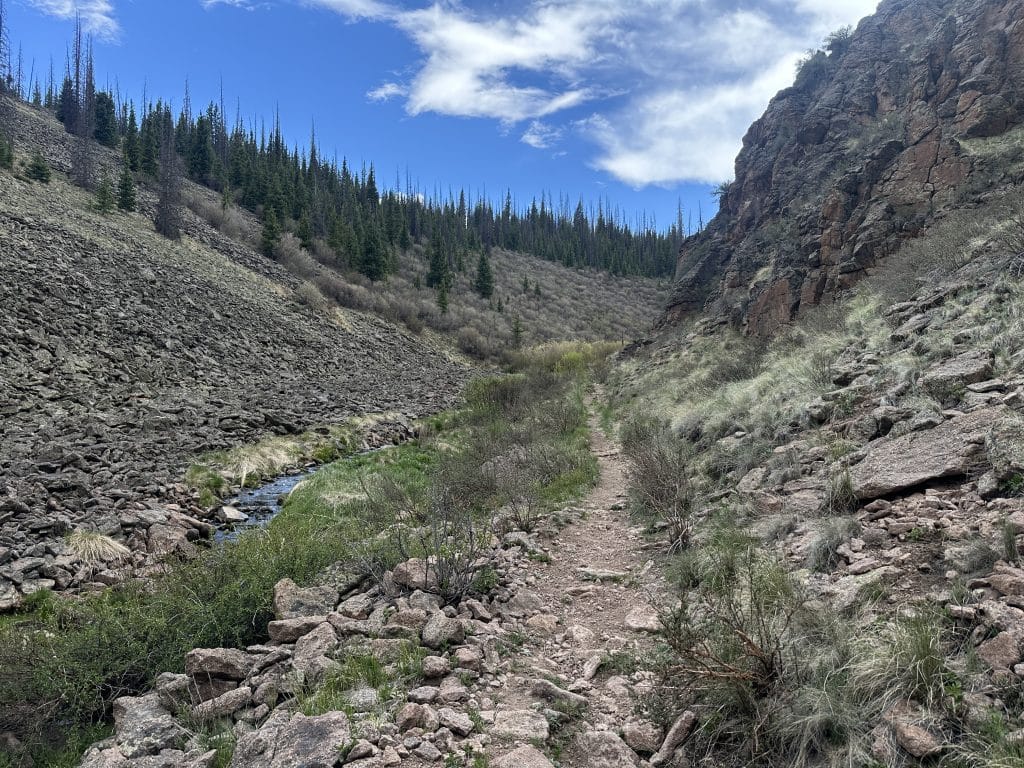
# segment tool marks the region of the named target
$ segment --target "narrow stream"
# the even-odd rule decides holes
[[[321,468],[317,466],[275,478],[269,482],[256,488],[244,489],[224,502],[224,507],[229,507],[248,515],[248,520],[232,524],[226,523],[219,526],[214,537],[215,542],[233,541],[247,530],[264,527],[281,511],[288,495],[299,483],[315,474]]]

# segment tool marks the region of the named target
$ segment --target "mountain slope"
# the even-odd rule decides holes
[[[721,210],[705,231],[684,243],[677,267],[677,284],[665,319],[669,324],[705,309],[756,334],[767,334],[855,283],[937,216],[971,201],[992,185],[1021,179],[1020,94],[1024,79],[1024,3],[971,0],[887,0],[848,38],[842,35],[831,44],[831,53],[819,52],[803,65],[794,86],[779,93],[747,134],[736,162],[736,178],[721,197]]]
[[[40,577],[63,584],[71,579],[54,558],[64,554],[62,535],[78,527],[94,528],[122,539],[134,531],[145,547],[145,529],[175,516],[159,498],[170,492],[195,454],[341,420],[354,414],[394,410],[415,417],[451,405],[469,371],[439,348],[373,316],[301,303],[298,280],[288,271],[188,214],[183,241],[175,244],[157,235],[145,214],[103,216],[91,210],[91,197],[58,175],[45,187],[0,171],[0,354],[0,411],[3,415],[0,465],[0,599],[13,599],[11,584],[29,585]],[[58,124],[25,111],[18,147],[42,147],[56,168],[66,167],[66,138]],[[150,209],[154,201],[143,191],[142,206]]]

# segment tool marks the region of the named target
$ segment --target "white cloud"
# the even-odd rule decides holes
[[[685,89],[667,88],[649,93],[631,102],[629,110],[630,119],[595,115],[580,123],[581,131],[599,146],[600,152],[593,165],[632,186],[669,185],[684,180],[712,183],[720,182],[732,176],[733,162],[741,146],[741,139],[753,117],[765,108],[766,94],[773,94],[790,83],[798,56],[791,55],[749,82],[716,86],[711,84]]]
[[[30,0],[31,4],[44,13],[65,20],[75,19],[77,15],[81,17],[83,28],[86,32],[108,40],[116,39],[120,32],[120,27],[115,17],[113,3],[108,0]]]
[[[537,149],[545,149],[549,148],[560,140],[563,134],[563,129],[550,126],[538,120],[533,120],[520,139],[524,143]]]
[[[387,82],[368,92],[367,96],[370,100],[381,102],[388,101],[397,97],[405,96],[409,90],[406,87],[394,82]]]
[[[386,82],[366,94],[374,102],[402,98],[412,116],[426,112],[497,120],[504,132],[526,122],[520,141],[547,150],[572,124],[597,148],[593,166],[633,186],[668,185],[687,180],[715,182],[729,178],[745,130],[779,89],[791,84],[798,55],[821,42],[826,33],[873,12],[878,0],[607,0],[531,0],[472,3],[468,0],[421,0],[432,4],[410,8],[411,2],[390,4],[381,0],[291,0],[299,4],[331,10],[350,21],[363,19],[386,23],[404,32],[422,56],[406,82]],[[582,108],[592,111],[591,118],[579,119]],[[247,0],[202,0],[240,4]]]

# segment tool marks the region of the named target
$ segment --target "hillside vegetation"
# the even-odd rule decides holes
[[[666,566],[680,599],[664,611],[664,656],[654,656],[660,681],[644,706],[667,724],[685,710],[696,716],[685,754],[721,765],[895,765],[1016,766],[1024,762],[1024,702],[1019,695],[1024,665],[1021,550],[1024,543],[1024,297],[1020,266],[1020,192],[990,191],[985,204],[949,215],[903,249],[848,297],[820,309],[766,344],[703,321],[667,332],[622,361],[613,373],[614,411],[624,416],[623,445],[633,465],[631,491],[634,514],[665,532]]]

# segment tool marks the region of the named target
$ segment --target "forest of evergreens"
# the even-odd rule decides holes
[[[45,80],[33,70],[26,78],[21,51],[14,56],[0,0],[0,78],[3,89],[36,107],[53,111],[82,146],[92,141],[123,151],[124,170],[118,185],[122,208],[132,203],[131,187],[136,181],[159,187],[165,220],[157,222],[158,229],[172,237],[178,234],[174,219],[176,177],[185,176],[222,193],[225,203],[233,202],[257,214],[263,223],[263,249],[271,257],[278,238],[290,230],[309,250],[317,240],[331,248],[337,268],[359,271],[373,280],[382,280],[397,267],[397,254],[417,242],[430,242],[431,284],[444,294],[452,271],[476,267],[480,253],[493,247],[529,253],[566,266],[605,270],[614,274],[660,277],[671,275],[684,231],[681,213],[666,232],[642,216],[630,224],[622,213],[604,201],[595,208],[544,193],[523,207],[507,192],[498,205],[483,196],[472,197],[464,191],[428,195],[407,182],[383,189],[373,166],[353,168],[344,160],[327,159],[312,135],[307,148],[289,147],[276,116],[270,127],[244,124],[239,116],[229,123],[223,101],[193,110],[187,87],[179,110],[169,100],[144,97],[140,104],[96,85],[91,41],[83,40],[80,24],[71,43],[62,79],[55,77],[52,63]],[[73,153],[72,179],[93,189],[101,182],[93,177],[87,151]],[[11,154],[9,131],[4,140],[0,160]],[[4,136],[4,120],[0,113],[0,137]]]

